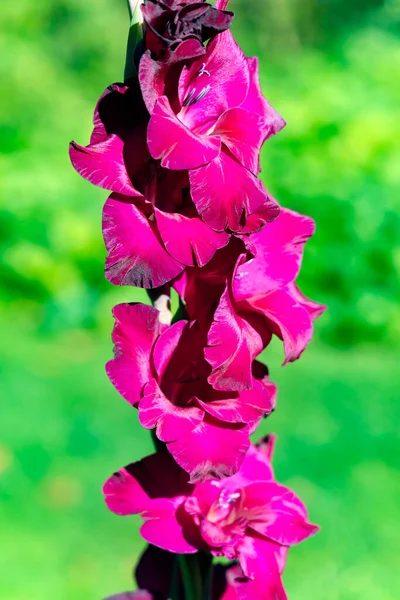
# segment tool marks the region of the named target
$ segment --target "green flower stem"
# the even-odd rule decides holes
[[[143,2],[143,0],[127,0],[130,19],[130,26],[129,30],[124,75],[124,80],[125,82],[137,76],[138,48],[143,39],[143,21],[140,6]]]
[[[198,559],[198,554],[188,554],[186,555],[179,555],[179,563],[182,576],[184,591],[184,597],[188,600],[203,600],[202,585],[202,579],[200,563]]]

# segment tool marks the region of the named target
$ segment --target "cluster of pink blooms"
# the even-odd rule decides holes
[[[138,568],[140,591],[114,596],[118,599],[169,599],[175,554],[207,553],[233,561],[228,565],[214,565],[210,600],[284,600],[286,596],[281,579],[288,549],[319,529],[308,522],[305,506],[292,491],[275,481],[270,462],[274,439],[272,435],[255,446],[249,441],[261,420],[275,409],[277,391],[264,365],[256,360],[274,335],[283,341],[286,363],[297,359],[312,338],[313,322],[326,308],[304,297],[295,283],[301,264],[304,245],[315,231],[312,219],[279,206],[259,180],[261,145],[284,126],[284,121],[263,97],[260,87],[257,58],[246,58],[229,31],[234,14],[225,10],[229,0],[217,0],[214,7],[203,0],[146,0],[142,7],[144,37],[137,49],[137,76],[108,87],[95,108],[93,132],[88,147],[71,143],[70,155],[73,166],[86,180],[111,192],[103,211],[103,232],[107,253],[105,276],[116,285],[138,286],[167,293],[174,287],[182,303],[172,325],[156,308],[140,303],[115,306],[114,357],[107,365],[108,376],[119,393],[138,410],[140,424],[158,437],[157,452],[113,474],[103,487],[108,508],[119,515],[140,514],[144,521],[140,534],[150,545]]]

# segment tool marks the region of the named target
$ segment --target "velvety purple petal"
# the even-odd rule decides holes
[[[134,188],[131,182],[126,169],[123,156],[123,149],[124,143],[117,135],[110,135],[103,141],[84,147],[79,145],[71,141],[69,153],[71,162],[76,171],[85,179],[91,183],[104,189],[130,196],[142,197],[141,193]]]
[[[157,338],[167,327],[161,324],[159,318],[159,310],[143,304],[121,304],[114,307],[113,312],[115,323],[112,336],[114,344],[114,359],[107,363],[106,368],[109,379],[121,395],[131,404],[136,407],[141,397],[143,387],[152,377],[150,364],[152,349]]]
[[[115,83],[107,87],[99,99],[96,105],[93,118],[93,124],[94,128],[91,135],[90,140],[91,145],[104,141],[111,133],[110,129],[114,129],[113,133],[121,129],[122,122],[115,123],[115,120],[120,118],[123,119],[123,115],[119,114],[121,106],[121,98],[129,90],[128,86]]]
[[[220,154],[221,143],[219,138],[203,135],[199,136],[195,134],[177,118],[171,108],[167,96],[162,96],[158,100],[151,117],[147,132],[148,147],[153,158],[161,160],[161,165],[165,168],[175,170],[184,170],[196,168],[208,163]]]
[[[230,298],[229,290],[227,285],[214,314],[214,320],[209,330],[205,352],[205,358],[212,367],[212,372],[208,379],[209,383],[217,390],[242,390],[251,389],[253,384],[252,371],[252,363],[254,359],[264,348],[263,340],[256,330],[247,321],[236,314]]]
[[[257,175],[259,171],[259,155],[264,138],[260,116],[255,113],[251,113],[241,108],[232,108],[223,114],[216,123],[212,131],[211,135],[218,135],[231,152],[242,165]]]
[[[193,201],[199,213],[207,224],[217,231],[222,231],[228,228],[235,232],[241,232],[246,224],[246,218],[262,208],[266,213],[266,219],[271,221],[276,218],[279,213],[279,207],[256,177],[235,160],[228,152],[223,150],[219,156],[206,165],[190,171],[189,176]],[[256,226],[257,230],[260,225],[258,220]]]
[[[168,598],[172,580],[176,555],[149,544],[142,554],[135,570],[135,578],[139,588],[152,591],[152,593],[159,594],[165,600]]]
[[[160,240],[155,221],[150,220],[133,204],[115,199],[111,196],[105,204],[103,214],[103,234],[108,254],[106,261],[106,279],[117,285],[130,285],[147,288],[159,287],[173,279],[183,270],[184,266],[169,255]]]
[[[139,405],[139,419],[141,424],[148,429],[156,428],[157,437],[162,441],[167,442],[175,441],[190,434],[190,432],[202,422],[204,413],[202,409],[195,406],[186,406],[184,407],[176,406],[163,394],[155,380],[152,380],[145,386],[143,396]]]
[[[217,250],[225,246],[229,241],[229,235],[224,232],[216,232],[205,224],[200,218],[196,217],[190,218],[178,213],[168,213],[155,209],[155,214],[160,235],[169,254],[174,258],[187,266],[195,266],[204,267],[214,255]]]
[[[222,423],[211,417],[206,417],[203,422],[187,435],[179,440],[168,445],[169,450],[178,464],[190,474],[190,481],[193,483],[213,478],[219,479],[233,475],[238,469],[249,447],[249,438],[248,429],[242,425],[230,425]]]
[[[264,295],[268,292],[284,286],[291,282],[297,277],[301,264],[304,245],[313,234],[315,229],[313,219],[281,207],[280,213],[276,220],[268,224],[260,231],[251,235],[247,243],[250,250],[255,253],[255,257],[239,266],[236,271],[233,283],[233,293],[237,302],[251,297]]]
[[[250,303],[253,308],[265,316],[270,323],[271,330],[279,336],[284,341],[285,359],[285,364],[297,360],[311,340],[313,332],[312,322],[309,313],[302,305],[298,303],[296,298],[292,296],[286,287],[261,297],[252,299]]]
[[[206,132],[227,109],[240,106],[246,98],[249,85],[249,72],[247,63],[242,51],[228,30],[216,36],[208,45],[206,54],[193,61],[189,69],[184,66],[179,83],[179,96],[182,108],[179,117],[189,128],[202,133]],[[186,100],[192,96],[194,98],[206,90],[205,97],[191,105],[184,106]]]

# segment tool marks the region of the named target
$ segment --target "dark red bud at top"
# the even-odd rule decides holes
[[[190,40],[190,44],[186,43],[179,51],[179,60],[188,60],[204,53],[203,44],[213,37],[229,28],[234,17],[233,12],[218,10],[205,1],[181,0],[148,0],[141,6],[146,27],[145,44],[146,49],[150,49],[154,57],[158,60],[164,60],[168,62],[175,62],[173,55],[182,44]]]

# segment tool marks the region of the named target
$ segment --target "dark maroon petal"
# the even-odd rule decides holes
[[[176,555],[151,545],[149,545],[140,558],[135,571],[135,577],[139,588],[150,590],[154,593],[163,595],[166,600],[168,598],[170,589]]]

